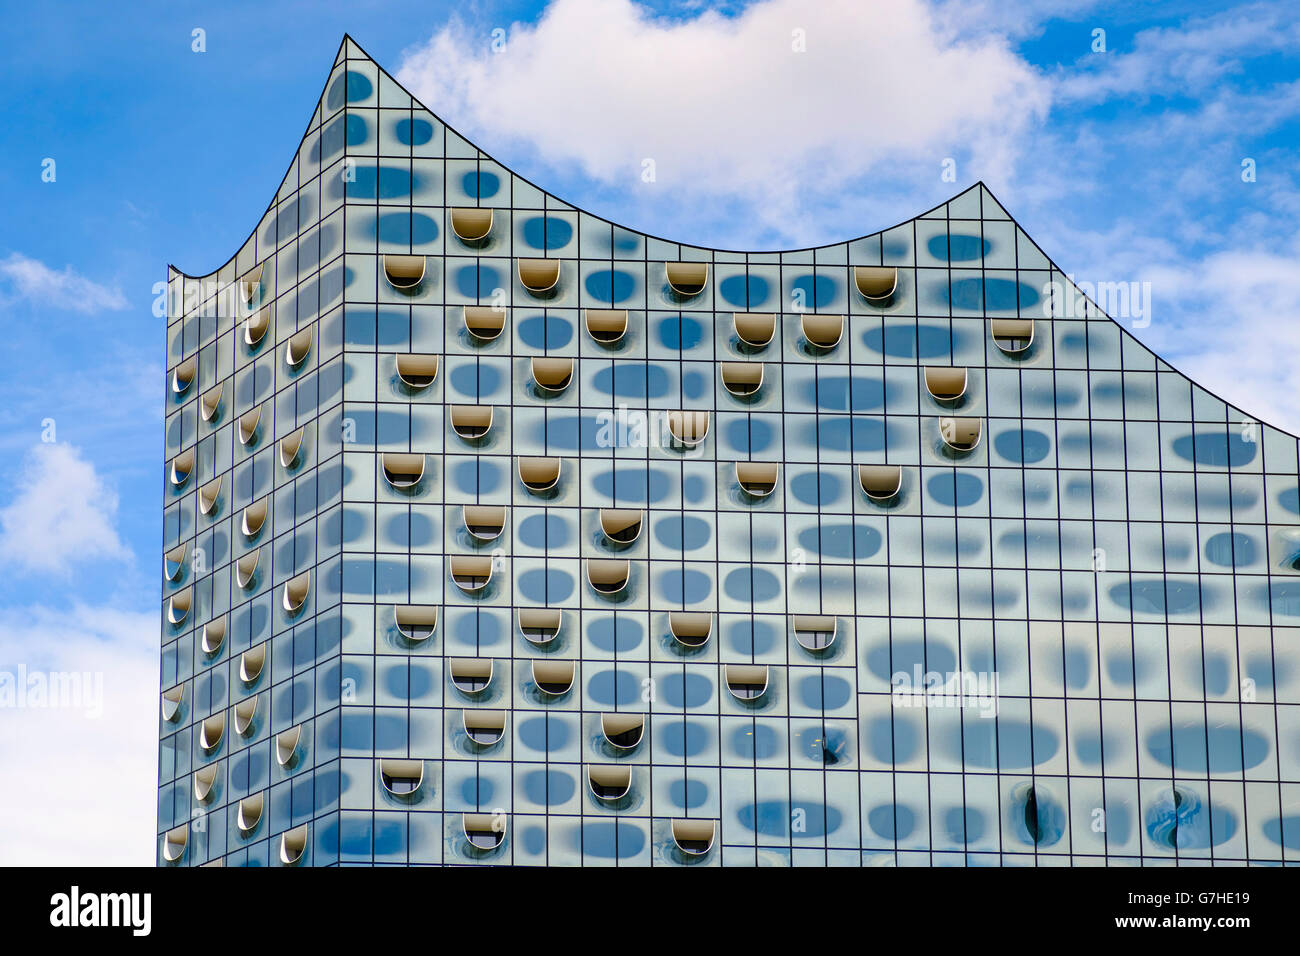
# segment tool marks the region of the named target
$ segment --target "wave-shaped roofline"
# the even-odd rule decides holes
[[[811,246],[782,249],[732,249],[694,244],[655,235],[600,215],[563,199],[514,170],[465,136],[424,103],[371,56],[349,33],[345,33],[322,86],[318,106],[327,95],[330,77],[341,58],[346,70],[347,50],[349,42],[380,73],[410,97],[414,106],[425,111],[444,127],[472,146],[484,157],[539,191],[582,214],[612,226],[655,240],[702,251],[741,255],[786,255],[816,251],[862,241],[926,217],[974,190],[981,189],[994,201],[1015,227],[1043,257],[1051,269],[1058,273],[1078,292],[1077,285],[1007,209],[982,179],[926,210],[888,226],[843,240]],[[1130,339],[1160,363],[1212,397],[1244,415],[1246,411],[1177,368],[1144,343],[1120,322],[1099,307],[1090,296],[1084,296],[1092,309],[1118,327],[1123,335]],[[169,277],[199,280],[215,275],[236,260],[241,252],[256,235],[258,227],[279,202],[280,188],[277,188],[265,211],[233,254],[216,268],[207,272],[190,274],[169,262]],[[314,109],[280,182],[281,188],[310,133],[316,113]],[[1247,416],[1252,420],[1299,442],[1300,437],[1257,416]]]
[[[477,150],[487,160],[556,201],[598,221],[658,241],[693,249],[736,255],[789,255],[826,249],[862,241],[882,234],[934,213],[959,198],[977,189],[986,191],[1012,223],[1033,242],[1032,238],[1011,215],[983,181],[979,180],[926,210],[888,226],[845,239],[816,245],[779,249],[732,249],[687,242],[656,235],[598,214],[566,200],[524,176],[488,152],[458,130],[425,104],[364,50],[350,34],[345,34],[327,74],[318,102],[325,100],[331,75],[350,42],[375,68],[411,98],[416,107],[430,114],[441,125]],[[230,264],[256,235],[259,225],[278,203],[281,189],[277,188],[272,199],[248,235],[232,255],[215,268],[207,272],[189,273],[170,262],[168,270],[176,276],[198,280],[214,275]],[[314,110],[280,181],[282,187],[311,132],[315,114]],[[1034,243],[1038,250],[1053,268],[1060,270],[1045,252]]]

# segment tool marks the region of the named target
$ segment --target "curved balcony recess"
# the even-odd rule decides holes
[[[645,715],[636,713],[604,713],[601,718],[602,733],[607,741],[614,747],[620,750],[630,750],[638,746],[643,738],[645,725]]]
[[[426,268],[426,257],[421,255],[402,255],[384,254],[383,259],[383,270],[387,284],[400,291],[409,291],[418,287],[425,276]]]
[[[408,353],[397,355],[395,360],[397,374],[400,380],[411,389],[418,390],[426,388],[433,384],[438,374],[440,363],[440,356],[435,354]]]
[[[432,636],[436,629],[439,617],[439,607],[431,605],[402,605],[394,607],[395,624],[400,634],[409,641],[418,642],[426,640]]]
[[[780,467],[778,463],[770,462],[736,462],[735,467],[736,479],[743,492],[755,498],[763,498],[772,494],[778,485]]]
[[[757,349],[766,347],[774,337],[777,325],[775,313],[735,312],[733,316],[733,323],[738,338],[744,344]]]
[[[451,209],[450,214],[452,230],[456,236],[465,242],[472,243],[480,242],[490,234],[494,219],[494,213],[492,208],[460,207]]]
[[[692,297],[702,292],[707,285],[709,269],[708,263],[696,262],[670,262],[665,264],[665,272],[668,284],[674,292],[683,297]]]
[[[898,283],[898,268],[889,266],[856,266],[854,270],[855,287],[861,296],[871,304],[883,304],[888,302],[896,292]]]
[[[625,336],[628,326],[628,310],[587,309],[585,319],[586,329],[593,340],[603,345],[614,345]]]
[[[974,450],[980,442],[982,431],[982,419],[976,418],[943,417],[939,421],[939,429],[941,438],[946,446],[957,452],[968,452]]]
[[[519,457],[518,462],[518,473],[522,484],[531,492],[537,494],[552,490],[558,483],[561,472],[561,459],[557,457]]]

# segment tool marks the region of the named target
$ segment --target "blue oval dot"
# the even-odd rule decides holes
[[[432,124],[424,119],[408,119],[400,120],[396,125],[395,132],[400,143],[409,146],[419,146],[428,143],[432,138],[434,130]]]

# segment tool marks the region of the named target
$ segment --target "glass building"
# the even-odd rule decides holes
[[[583,212],[509,172],[424,109],[350,40],[345,40],[299,151],[263,220],[231,261],[205,277],[169,273],[158,854],[159,865],[525,864],[530,865],[1235,865],[1300,859],[1300,503],[1296,439],[1229,406],[1154,356],[1062,274],[981,184],[900,226],[841,244],[789,252],[731,253],[654,238]]]

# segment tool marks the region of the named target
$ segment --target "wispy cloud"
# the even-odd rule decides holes
[[[130,558],[113,525],[119,498],[97,473],[93,464],[82,457],[77,449],[66,444],[37,444],[26,456],[13,499],[0,509],[0,560],[27,572],[66,573],[75,565],[102,558]]]
[[[0,765],[8,769],[0,795],[0,820],[4,821],[0,849],[0,865],[152,865],[155,838],[158,689],[158,615],[74,604],[58,609],[42,606],[5,609],[0,615]]]
[[[57,271],[37,260],[15,251],[0,261],[0,301],[25,301],[37,307],[57,309],[89,314],[101,311],[119,311],[128,308],[128,301],[119,289],[97,283],[79,274],[69,265]]]
[[[1084,55],[1073,69],[1059,73],[1056,94],[1063,101],[1104,101],[1119,97],[1133,97],[1144,100],[1155,96],[1198,97],[1212,92],[1226,80],[1244,78],[1244,60],[1295,49],[1300,43],[1300,23],[1284,7],[1252,3],[1204,17],[1191,18],[1177,25],[1139,31],[1127,49],[1113,49],[1104,56]]]

